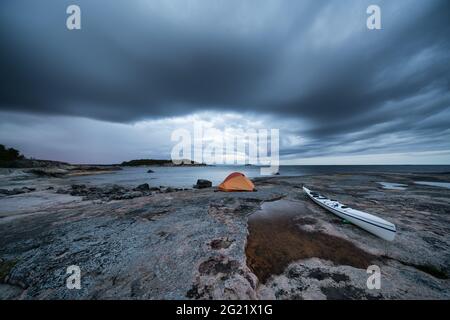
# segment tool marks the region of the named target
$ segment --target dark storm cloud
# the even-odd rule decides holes
[[[193,12],[192,20],[176,26],[176,17],[164,17],[164,12],[155,12],[149,7],[145,13],[145,5],[105,2],[103,7],[99,2],[79,1],[83,16],[83,30],[70,32],[65,29],[65,9],[68,2],[50,3],[41,2],[24,7],[23,3],[7,3],[2,11],[2,36],[4,49],[1,54],[2,69],[7,70],[2,75],[2,109],[77,115],[113,121],[128,121],[155,116],[166,116],[190,112],[207,107],[231,106],[235,108],[246,101],[260,82],[269,77],[275,63],[277,39],[266,48],[267,41],[262,34],[256,34],[256,38],[239,34],[239,30],[228,31],[224,28],[214,27],[214,21],[195,21],[208,11]]]
[[[321,154],[317,150],[341,146],[356,140],[369,141],[372,137],[410,132],[409,138],[426,144],[433,138],[437,147],[448,126],[450,53],[449,1],[196,1],[2,1],[0,15],[0,36],[2,47],[0,54],[0,110],[55,115],[69,115],[126,123],[144,119],[183,115],[206,110],[248,112],[254,114],[269,114],[275,119],[305,119],[311,124],[306,128],[293,129],[291,133],[309,137],[308,148],[284,148],[284,154]],[[79,4],[82,11],[82,31],[67,31],[65,25],[67,4]],[[374,2],[382,8],[382,30],[370,31],[366,28],[366,7]],[[352,152],[361,152],[379,147],[374,144],[354,148]],[[437,114],[446,114],[441,120],[424,121]],[[410,146],[406,140],[402,146]]]

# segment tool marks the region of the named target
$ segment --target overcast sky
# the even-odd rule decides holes
[[[282,163],[315,164],[450,164],[450,1],[394,0],[387,1],[343,0],[326,1],[292,0],[222,0],[46,1],[2,0],[0,4],[0,143],[20,149],[26,156],[80,163],[113,163],[136,158],[168,158],[174,143],[170,139],[171,132],[181,127],[190,129],[194,121],[216,128],[279,128]],[[82,30],[69,31],[66,27],[66,7],[74,3],[81,7]],[[381,6],[382,30],[368,30],[366,9],[371,3]]]

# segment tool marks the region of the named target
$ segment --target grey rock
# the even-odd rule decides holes
[[[78,184],[80,185],[76,184],[74,184],[70,186],[72,187],[70,188],[75,189],[85,189],[86,187],[86,185],[84,184]]]
[[[149,191],[150,189],[150,187],[148,183],[143,183],[145,184],[142,184],[136,187],[134,190],[139,191]]]
[[[448,249],[450,245],[448,212],[450,207],[450,190],[415,186],[406,192],[381,192],[374,181],[394,181],[411,185],[416,176],[409,174],[361,174],[290,177],[264,177],[253,180],[259,189],[258,193],[216,193],[212,190],[165,193],[156,191],[152,196],[106,203],[111,197],[134,196],[132,189],[127,187],[105,187],[85,188],[88,197],[97,197],[102,203],[84,203],[73,201],[51,205],[42,210],[42,206],[32,205],[36,195],[30,194],[30,205],[26,207],[30,215],[13,214],[7,219],[0,219],[1,259],[18,261],[8,276],[8,283],[14,284],[15,292],[0,284],[0,297],[29,299],[291,299],[450,299],[450,282],[442,278],[432,268],[440,269],[446,275],[450,274]],[[249,240],[248,220],[259,208],[282,197],[286,200],[299,202],[308,207],[308,211],[298,211],[299,219],[289,226],[309,233],[313,243],[325,234],[343,238],[379,258],[374,263],[380,266],[383,276],[381,289],[375,293],[368,290],[366,284],[368,275],[365,268],[352,267],[344,262],[326,260],[314,257],[293,262],[283,270],[276,270],[265,284],[247,267],[246,248]],[[303,184],[347,204],[378,215],[395,223],[399,231],[395,243],[389,244],[352,225],[339,223],[335,217],[307,199],[298,187]],[[82,270],[82,290],[67,290],[64,284],[67,278],[65,266],[79,263]],[[447,181],[449,176],[421,174],[424,180],[435,178]],[[25,202],[29,194],[24,194],[15,200]],[[73,192],[72,188],[66,188],[65,192]],[[141,191],[142,197],[149,194]]]
[[[63,188],[58,188],[56,191],[57,194],[69,194],[69,191]]]
[[[143,195],[142,192],[134,191],[130,192],[128,192],[121,196],[121,199],[131,199],[135,198],[140,197]]]
[[[212,187],[212,182],[208,180],[202,179],[198,179],[196,185],[194,185],[194,188],[199,189],[208,188]]]
[[[25,172],[33,174],[39,177],[61,177],[65,175],[69,172],[68,170],[55,167],[52,167],[48,168],[37,168],[28,170]]]
[[[84,184],[80,185],[71,185],[69,189],[65,189],[61,188],[57,190],[57,193],[65,194],[69,194],[72,196],[81,196],[83,201],[94,200],[108,201],[117,200],[124,200],[131,199],[144,196],[148,196],[152,194],[152,190],[153,191],[161,192],[159,188],[151,187],[146,183],[134,188],[130,188],[122,186],[116,185],[104,186],[96,187],[94,186],[88,187]]]
[[[36,190],[36,188],[27,187],[23,187],[21,188],[14,188],[11,190],[4,189],[0,189],[0,194],[3,195],[8,195],[6,196],[22,194],[32,192]]]

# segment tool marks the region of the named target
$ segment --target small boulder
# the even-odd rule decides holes
[[[62,188],[58,188],[56,192],[56,193],[61,194],[68,194],[69,192],[69,191]]]
[[[202,179],[198,179],[196,185],[194,185],[194,188],[199,189],[208,188],[212,187],[212,182],[208,180]]]
[[[142,184],[138,186],[133,190],[137,191],[150,191],[150,187],[148,183],[143,183],[145,184]]]
[[[71,188],[74,190],[79,189],[85,189],[86,187],[86,185],[84,184],[76,185],[78,184],[73,184],[72,186],[71,184]]]
[[[132,192],[128,192],[118,198],[122,199],[120,200],[125,199],[131,199],[135,198],[140,197],[143,195],[141,192],[135,191],[130,191]]]
[[[171,187],[167,187],[164,192],[167,193],[175,192],[176,190],[175,189]]]
[[[110,186],[104,190],[103,189],[103,193],[108,194],[122,194],[126,192],[125,188],[114,184],[115,185]]]
[[[150,169],[146,172],[149,173],[154,173],[154,171]]]

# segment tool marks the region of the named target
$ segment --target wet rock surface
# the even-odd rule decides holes
[[[0,198],[0,208],[13,201],[27,204],[26,209],[4,211],[0,215],[0,299],[7,299],[255,299],[446,299],[450,298],[449,270],[450,262],[450,189],[414,184],[419,175],[407,174],[365,174],[259,178],[254,181],[259,192],[247,193],[220,193],[210,189],[173,191],[168,188],[152,191],[150,186],[132,187],[72,186],[59,195],[53,190],[41,190],[15,195],[6,195]],[[294,211],[283,221],[285,228],[294,239],[305,239],[297,243],[302,253],[293,253],[291,244],[277,238],[277,251],[269,252],[269,257],[283,251],[284,263],[275,270],[265,254],[255,255],[269,265],[262,274],[251,262],[247,252],[252,220],[261,209],[280,200],[299,203],[305,210]],[[301,189],[303,184],[352,207],[376,214],[396,224],[398,231],[396,241],[388,243],[350,224],[346,224],[306,198]],[[81,290],[67,290],[66,285],[66,268],[72,265],[78,265],[82,271]],[[369,290],[366,285],[368,276],[365,268],[368,263],[379,265],[382,274],[380,290]],[[450,181],[450,174],[420,175],[420,181]],[[406,190],[385,190],[378,181],[406,184]],[[140,193],[139,197],[115,199],[109,197],[133,192]],[[46,205],[29,200],[39,196],[46,198]],[[331,246],[335,245],[333,256],[325,244],[332,238]],[[81,201],[92,193],[99,196]]]

